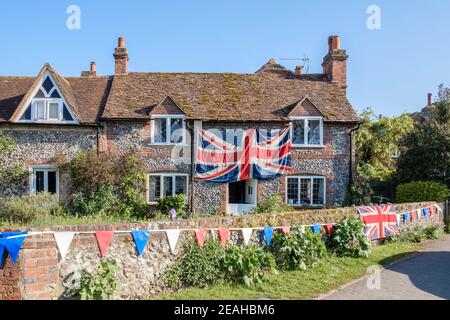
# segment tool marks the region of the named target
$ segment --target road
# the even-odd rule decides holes
[[[380,272],[373,274],[369,277],[355,282],[325,296],[320,299],[329,300],[433,300],[450,299],[450,235],[445,235],[439,240],[431,241],[425,245],[419,253],[415,255],[390,266]]]

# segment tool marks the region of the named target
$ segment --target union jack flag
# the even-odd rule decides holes
[[[291,157],[290,155],[292,146],[289,127],[283,130],[272,130],[251,128],[246,130],[238,129],[218,130],[199,130],[199,141],[196,162],[196,178],[198,179],[221,183],[241,181],[249,179],[266,180],[273,179],[279,176],[289,173],[291,170]]]
[[[390,237],[398,234],[396,213],[395,206],[387,205],[382,205],[368,206],[358,207],[358,211],[365,225],[365,229],[364,233],[372,240],[380,239]]]

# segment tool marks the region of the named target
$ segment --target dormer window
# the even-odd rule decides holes
[[[165,144],[169,145],[176,144],[185,144],[185,117],[177,115],[156,115],[152,116],[151,131],[151,144]]]
[[[23,113],[19,120],[23,122],[43,122],[50,123],[55,122],[62,123],[76,123],[75,119],[66,102],[58,88],[54,83],[49,74],[44,76],[44,80],[40,86],[26,109]]]
[[[294,147],[323,147],[323,117],[291,117],[292,123],[292,143]]]

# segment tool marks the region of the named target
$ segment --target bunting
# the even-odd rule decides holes
[[[316,224],[311,227],[312,231],[316,234],[320,234],[320,232],[321,228],[319,224]]]
[[[245,245],[248,245],[249,242],[252,234],[253,230],[252,228],[242,228],[241,230],[243,238],[243,241]]]
[[[283,226],[282,225],[281,230],[284,234],[288,234],[292,231],[291,230],[289,226]]]
[[[423,210],[423,214],[425,218],[427,218],[429,214],[429,209],[428,208],[424,208]]]
[[[195,233],[198,245],[202,248],[204,245],[206,237],[207,231],[206,229],[198,229],[200,230],[195,230]]]
[[[269,226],[268,226],[264,228],[264,235],[267,247],[271,246],[270,245],[273,234],[273,228]]]
[[[138,256],[141,256],[143,253],[147,244],[149,236],[149,232],[141,230],[132,230],[131,232],[134,240],[135,242],[136,248],[138,252]]]
[[[113,235],[113,231],[96,231],[95,233],[100,251],[101,255],[101,257],[104,257],[105,256],[110,244],[112,240]]]
[[[406,213],[403,213],[403,220],[404,222],[408,222],[409,220],[409,216],[408,212],[404,212]]]
[[[326,229],[329,237],[330,236],[331,236],[332,231],[333,227],[333,224],[326,224]]]
[[[169,230],[165,230],[166,234],[170,248],[172,254],[175,254],[176,250],[176,247],[181,230],[177,229],[173,229]]]
[[[219,229],[219,237],[222,247],[226,247],[227,242],[229,237],[230,232],[229,229]]]
[[[25,235],[29,232],[5,232],[2,234],[4,247],[8,252],[11,258],[12,263],[16,263],[21,247],[25,239],[26,238],[22,235]]]
[[[67,254],[72,241],[76,233],[74,232],[54,232],[53,235],[55,239],[61,258],[61,260],[64,260]]]

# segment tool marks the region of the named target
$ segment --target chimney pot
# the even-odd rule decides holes
[[[90,71],[91,73],[96,72],[96,62],[91,62],[90,65]]]
[[[125,48],[125,38],[123,37],[119,37],[118,40],[118,48]]]
[[[329,48],[329,52],[331,52],[336,49],[340,49],[340,37],[336,35],[332,35],[334,36],[330,36],[328,40]]]
[[[295,75],[300,75],[302,74],[303,66],[296,66],[295,69]]]
[[[433,103],[432,94],[430,93],[428,93],[428,106],[431,106]]]
[[[324,58],[322,63],[323,69],[323,73],[328,76],[330,82],[337,83],[346,93],[347,83],[347,62],[348,56],[345,49],[341,49],[340,41],[340,37],[336,35],[328,36],[328,52]]]

